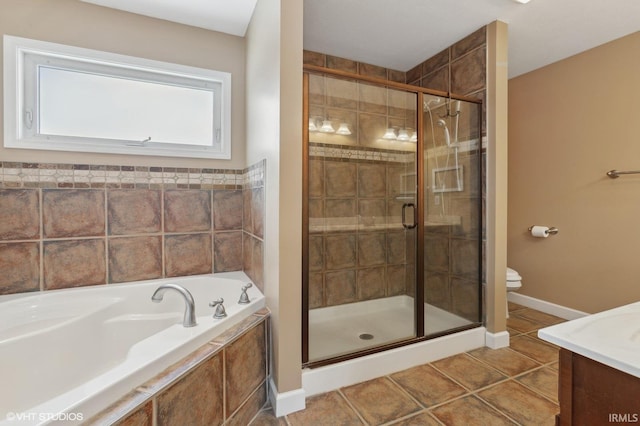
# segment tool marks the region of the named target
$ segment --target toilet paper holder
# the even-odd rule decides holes
[[[559,229],[555,227],[550,227],[547,231],[548,234],[554,235],[558,233],[559,231]],[[531,232],[534,226],[530,226],[528,229],[528,232]]]

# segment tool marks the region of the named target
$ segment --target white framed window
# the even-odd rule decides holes
[[[222,72],[15,37],[4,35],[4,146],[10,148],[87,152],[231,159],[231,73]]]

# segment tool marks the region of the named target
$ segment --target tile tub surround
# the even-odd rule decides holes
[[[52,289],[242,270],[263,290],[263,267],[264,165],[264,160],[244,170],[192,169],[149,167],[19,163],[7,162],[0,164],[0,295]]]
[[[253,315],[167,369],[154,378],[140,386],[100,413],[88,420],[85,424],[94,425],[114,424],[121,425],[247,425],[264,405],[267,399],[266,392],[268,369],[268,308]]]

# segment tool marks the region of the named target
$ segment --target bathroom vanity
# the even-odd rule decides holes
[[[620,423],[640,423],[640,302],[639,302],[542,329],[538,333],[540,338],[560,346],[559,384],[558,393],[560,412],[556,419],[556,425],[600,425]]]

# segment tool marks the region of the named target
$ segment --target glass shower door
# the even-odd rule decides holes
[[[481,104],[429,96],[425,96],[423,108],[424,134],[424,174],[425,178],[424,195],[425,223],[424,238],[425,334],[430,337],[481,322],[481,293],[482,215],[481,160],[482,156],[480,117]]]
[[[415,310],[416,216],[417,94],[368,83],[325,75],[310,74],[308,82],[308,113],[309,117],[308,150],[308,281],[306,285],[308,306],[308,357],[305,362],[315,362],[370,350],[416,337],[416,314]]]

